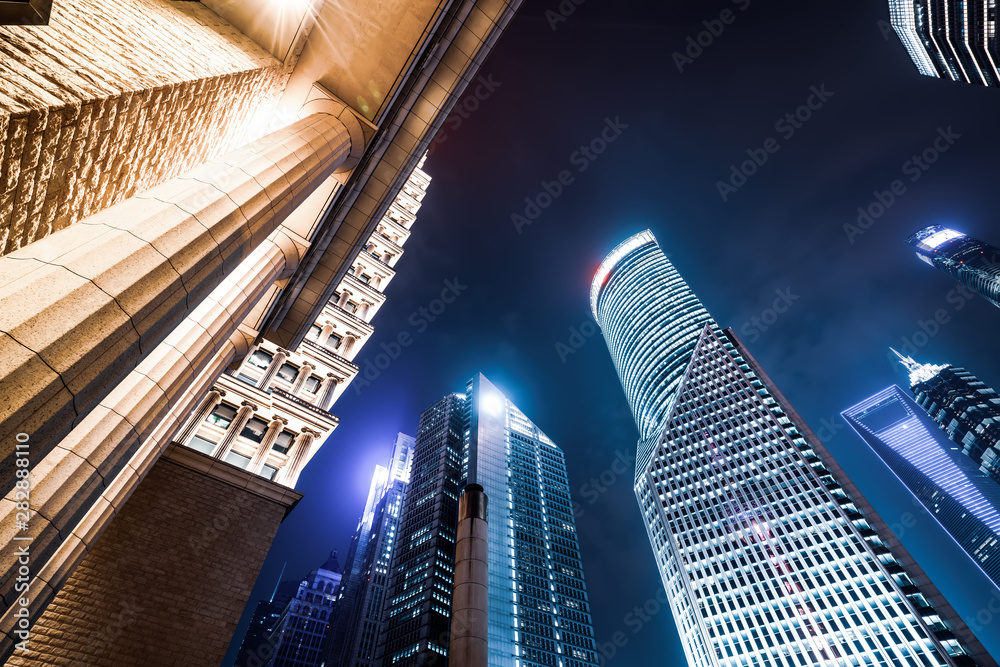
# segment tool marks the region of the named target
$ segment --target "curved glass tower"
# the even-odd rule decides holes
[[[613,250],[601,264],[592,282],[590,300],[592,312],[601,329],[640,434],[636,465],[637,477],[645,469],[662,427],[662,423],[690,360],[700,335],[707,323],[717,330],[717,325],[660,248],[652,232],[646,230],[627,239]]]
[[[915,247],[918,258],[935,267],[971,289],[1000,308],[1000,248],[991,245],[954,230],[938,225],[934,225],[922,229],[909,237],[906,242]]]

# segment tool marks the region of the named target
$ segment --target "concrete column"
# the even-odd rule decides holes
[[[356,314],[360,319],[367,321],[365,319],[367,315],[372,304],[366,301],[362,301]]]
[[[15,433],[31,433],[34,457],[44,456],[139,364],[147,352],[159,344],[320,185],[363,148],[363,134],[357,118],[345,107],[339,116],[317,112],[256,141],[0,258],[0,337],[0,395],[11,398],[0,406],[0,469],[13,469]]]
[[[293,444],[289,461],[280,473],[281,477],[278,482],[293,489],[294,487],[302,468],[308,460],[309,455],[317,433],[309,429],[304,429],[296,438]]]
[[[449,663],[461,667],[487,667],[488,649],[488,499],[482,486],[475,484],[468,484],[460,497],[456,547],[455,570],[449,649]]]
[[[269,424],[266,432],[254,456],[248,466],[248,471],[259,475],[262,468],[267,459],[267,455],[279,434],[287,423],[287,419],[280,417],[275,417]]]
[[[328,373],[321,386],[317,404],[322,409],[328,411],[332,406],[334,397],[338,383],[334,374]]]
[[[336,305],[342,308],[345,307],[352,293],[351,291],[345,289],[341,291],[341,296]]]
[[[290,354],[288,350],[278,348],[267,368],[258,382],[257,387],[261,389],[266,389],[280,368],[287,359]]]
[[[220,403],[222,398],[227,393],[223,390],[215,389],[208,393],[182,430],[176,436],[175,441],[182,444],[187,444],[200,426],[211,413]]]
[[[295,394],[299,392],[307,378],[309,377],[314,369],[314,367],[306,361],[300,368],[291,389],[290,393]]]
[[[316,343],[321,346],[326,346],[326,345],[333,330],[333,325],[327,322],[322,328],[320,333],[317,338]]]
[[[227,454],[231,451],[233,443],[258,407],[254,404],[248,401],[243,401],[234,418],[227,429],[222,439],[213,453],[213,457],[220,459],[224,459]]]

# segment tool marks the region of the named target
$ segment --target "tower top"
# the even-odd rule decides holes
[[[931,379],[950,365],[947,364],[941,365],[925,364],[921,364],[910,357],[903,355],[892,347],[890,349],[907,369],[909,373],[911,387]]]

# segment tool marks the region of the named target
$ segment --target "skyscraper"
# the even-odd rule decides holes
[[[920,230],[907,238],[906,242],[916,248],[917,257],[928,264],[937,268],[1000,308],[1000,249],[956,231],[939,225],[933,225]]]
[[[416,442],[411,487],[405,503],[397,553],[393,563],[392,590],[386,606],[386,664],[406,666],[436,664],[447,654],[448,615],[453,579],[454,549],[459,490],[467,484],[481,484],[490,500],[488,536],[489,554],[489,663],[490,667],[561,665],[565,667],[588,667],[597,663],[590,612],[580,557],[564,456],[561,450],[482,374],[469,379],[465,393],[448,395],[422,414]]]
[[[268,667],[320,667],[322,648],[329,631],[332,609],[342,577],[342,572],[337,557],[337,552],[333,551],[324,563],[301,580],[284,606],[264,644],[273,650],[270,660],[262,663]]]
[[[325,651],[326,665],[342,667],[376,667],[375,653],[380,632],[381,615],[402,505],[408,485],[415,441],[413,437],[400,433],[396,439],[388,466],[377,466],[372,482],[365,510],[351,543],[346,563],[344,579],[334,609],[334,619]]]
[[[729,328],[723,331],[710,319],[701,323],[695,344],[688,342],[689,317],[706,312],[696,299],[671,299],[662,284],[681,280],[649,234],[649,240],[611,254],[594,279],[590,300],[635,414],[641,437],[652,432],[654,447],[636,478],[635,491],[688,662],[693,667],[753,665],[862,664],[995,665],[979,644]],[[682,366],[675,384],[644,412],[635,405],[663,383],[661,369]],[[636,329],[636,313],[621,311],[642,302],[655,302],[658,316]],[[632,279],[640,262],[651,266],[646,280]],[[639,420],[643,413],[660,415],[652,426]],[[642,367],[653,369],[644,379],[630,370]],[[686,286],[675,293],[691,294]]]
[[[997,447],[1000,440],[1000,395],[964,369],[947,365],[920,364],[909,357],[896,354],[910,372],[910,386],[915,400],[950,438],[962,447],[962,452],[979,464],[982,471],[1000,484],[1000,452]]]
[[[890,16],[893,27],[920,73],[925,75],[990,86],[1000,86],[1000,72],[996,69],[1000,56],[996,42],[996,18],[994,5],[983,2],[964,2],[960,0],[889,0]]]
[[[979,469],[975,462],[946,437],[917,405],[899,387],[891,386],[842,413],[844,418],[902,482],[998,587],[1000,587],[1000,486]]]

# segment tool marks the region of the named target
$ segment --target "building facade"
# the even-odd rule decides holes
[[[275,647],[270,640],[288,602],[298,592],[299,582],[292,580],[279,581],[271,597],[258,602],[241,644],[240,649],[234,662],[234,667],[266,667],[274,655]]]
[[[942,271],[995,305],[1000,307],[1000,249],[956,231],[936,224],[920,230],[906,239],[907,243],[915,247],[917,257],[928,264]]]
[[[13,492],[24,437],[30,439],[31,517],[18,525],[16,502],[0,506],[6,537],[31,540],[30,573],[20,575],[14,550],[0,553],[0,659],[12,664],[70,664],[71,658],[119,664],[172,651],[188,656],[193,666],[219,664],[277,527],[301,496],[290,487],[335,421],[324,408],[357,372],[349,358],[365,337],[404,237],[419,194],[412,179],[420,159],[518,7],[519,0],[232,2],[224,0],[56,0],[3,8],[0,29],[4,94],[0,104],[0,359],[0,481],[5,495]],[[146,610],[112,640],[96,642],[125,603]],[[25,575],[33,595],[25,598],[14,588]],[[17,620],[24,612],[30,621],[30,646]]]
[[[321,664],[323,647],[329,632],[331,616],[342,578],[342,572],[337,557],[337,552],[333,551],[325,562],[300,581],[293,596],[288,600],[267,639],[266,644],[274,647],[273,657],[264,664],[268,667],[317,667]]]
[[[374,331],[370,322],[386,298],[383,291],[392,277],[431,178],[420,169],[421,159],[352,264],[335,292],[294,352],[263,339],[236,369],[227,369],[204,398],[174,441],[293,489],[300,473],[340,420],[328,412],[360,370],[353,360]]]
[[[1000,483],[1000,451],[997,446],[1000,441],[1000,395],[964,369],[947,365],[920,364],[908,357],[897,354],[901,362],[910,372],[910,384],[915,402],[930,416],[952,441],[961,446],[961,451],[980,465],[980,469],[995,481]]]
[[[465,393],[449,395],[423,413],[416,443],[413,484],[405,504],[398,553],[393,562],[392,592],[385,609],[389,629],[384,654],[384,665],[416,665],[447,664],[449,618],[454,576],[454,559],[459,490],[467,484],[481,484],[490,500],[488,527],[488,664],[492,667],[591,666],[597,664],[593,629],[576,532],[564,455],[561,450],[481,373],[468,380]],[[422,469],[437,485],[416,486]]]
[[[994,5],[987,3],[969,3],[958,0],[889,0],[890,18],[893,27],[920,73],[924,75],[989,86],[1000,86],[1000,71],[996,68],[1000,58],[996,36],[997,18]]]
[[[943,433],[899,387],[892,386],[845,411],[842,416],[988,577],[1000,588],[1000,485],[990,478]]]
[[[625,291],[654,291],[676,271],[627,285],[637,263],[629,254],[656,255],[662,267],[668,261],[654,241],[612,254],[595,276],[591,302],[613,358],[623,336],[632,336],[632,347],[619,350],[615,368],[683,366],[672,391],[661,394],[655,445],[635,482],[635,492],[687,660],[694,667],[896,664],[950,665],[995,664],[729,328],[722,332],[714,322],[703,322],[693,347],[670,326],[686,333],[688,312],[701,312],[702,306],[663,297],[661,322],[635,333],[622,330],[633,325],[614,306],[631,303]],[[643,357],[659,340],[683,340],[686,350],[678,362],[672,345],[662,346],[660,366]],[[624,376],[621,383],[642,385],[642,378]],[[657,387],[661,377],[653,373],[648,380]],[[625,391],[630,403],[642,393]],[[643,427],[639,422],[641,452]]]
[[[376,649],[381,630],[382,612],[389,576],[393,551],[396,544],[400,517],[409,481],[415,443],[414,437],[399,433],[387,467],[378,466],[374,475],[366,507],[352,540],[346,563],[346,572],[334,610],[334,619],[325,651],[325,664],[330,666],[349,667],[378,667],[376,660]]]

